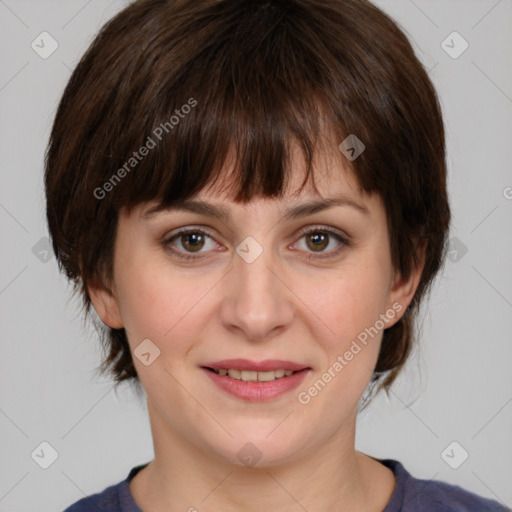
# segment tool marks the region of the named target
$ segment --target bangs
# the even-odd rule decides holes
[[[337,147],[349,132],[344,125],[364,139],[364,128],[356,125],[362,114],[352,115],[353,106],[363,107],[353,79],[342,89],[339,82],[340,63],[335,66],[317,51],[321,41],[315,40],[314,19],[306,26],[296,4],[293,9],[267,2],[213,3],[211,9],[203,8],[201,15],[182,25],[175,21],[172,28],[153,40],[144,51],[144,59],[134,65],[134,79],[144,75],[146,85],[131,88],[139,92],[139,98],[129,97],[136,109],[126,110],[126,128],[118,137],[116,149],[119,169],[143,146],[153,146],[146,155],[112,191],[112,203],[118,211],[122,207],[129,210],[141,202],[156,201],[162,209],[190,197],[210,184],[220,184],[239,202],[249,201],[253,196],[278,197],[285,191],[292,169],[291,148],[294,144],[301,150],[306,169],[305,184],[312,171],[315,154],[327,150],[339,152]],[[198,33],[194,48],[187,51],[180,46],[185,33]],[[220,183],[220,171],[228,160],[233,163],[229,181]],[[345,70],[347,74],[360,74],[351,59],[346,59]],[[187,60],[181,67],[176,64],[175,57],[187,53]],[[168,52],[162,53],[162,44],[167,44]],[[367,179],[362,188],[372,188]]]
[[[189,103],[195,105],[167,134],[164,130],[161,142],[154,134],[160,135],[164,120],[153,130],[145,142],[155,141],[156,145],[117,189],[114,203],[129,210],[141,202],[155,201],[162,209],[190,197],[209,186],[220,188],[237,202],[246,202],[256,196],[279,197],[284,193],[292,173],[297,171],[297,160],[292,160],[292,152],[295,146],[300,150],[306,170],[303,186],[313,172],[315,157],[328,152],[326,134],[332,137],[334,122],[326,126],[324,110],[320,106],[292,104],[289,99],[297,100],[297,96],[288,95],[285,90],[271,94],[254,84],[254,90],[246,97],[256,108],[248,109],[240,96],[228,88],[220,89],[221,85],[217,85],[210,93],[212,97],[199,96],[183,103],[181,109]],[[221,175],[222,170],[227,170],[228,174]],[[309,96],[311,102],[313,90]]]

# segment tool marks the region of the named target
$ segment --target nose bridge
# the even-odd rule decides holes
[[[286,292],[286,288],[282,282],[277,276],[279,265],[276,264],[271,247],[266,247],[251,236],[247,236],[237,247],[233,270],[230,277],[231,283],[227,299],[227,304],[224,310],[223,321],[231,327],[235,326],[244,331],[246,337],[252,339],[263,339],[269,337],[273,331],[288,324],[293,316],[293,307]]]
[[[237,246],[236,251],[238,257],[235,263],[237,273],[237,277],[244,285],[243,289],[251,294],[254,292],[264,292],[272,295],[270,288],[273,280],[270,278],[275,276],[275,270],[271,269],[275,263],[272,252],[272,248],[268,244],[264,242],[260,244],[254,237],[248,236]]]

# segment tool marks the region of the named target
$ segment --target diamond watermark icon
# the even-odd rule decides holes
[[[452,237],[449,241],[448,250],[448,257],[452,263],[457,263],[468,253],[468,248],[460,239],[456,237]]]
[[[59,455],[57,451],[53,447],[49,442],[43,441],[35,448],[31,454],[31,458],[43,469],[48,469],[57,459]]]
[[[134,349],[134,355],[146,366],[151,365],[160,355],[160,349],[149,339],[145,339]]]
[[[246,238],[237,246],[236,251],[238,255],[244,259],[247,263],[251,263],[255,261],[263,252],[263,247],[252,237],[250,236]]]
[[[262,452],[252,443],[248,442],[237,452],[237,456],[240,461],[246,466],[251,467],[255,466],[262,456]]]
[[[42,59],[46,59],[50,57],[58,48],[58,43],[47,31],[43,31],[31,42],[31,47]]]
[[[339,150],[342,152],[349,161],[353,161],[357,159],[365,150],[365,146],[361,140],[354,134],[350,134],[349,136],[345,138],[343,142],[338,146]]]
[[[469,45],[467,41],[463,37],[460,33],[455,31],[450,34],[443,40],[441,44],[441,48],[453,59],[457,59],[468,49]]]
[[[32,248],[32,253],[43,263],[47,263],[52,257],[52,253],[49,238],[47,237],[42,237]]]
[[[468,452],[456,441],[452,441],[441,453],[441,458],[453,469],[457,469],[466,461],[469,456]]]

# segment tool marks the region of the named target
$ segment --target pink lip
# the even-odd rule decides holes
[[[303,370],[308,368],[309,366],[289,361],[281,360],[266,360],[258,362],[240,358],[235,359],[230,359],[206,363],[200,366],[204,368],[212,368],[217,370],[222,369],[233,369],[264,372],[265,371],[273,371],[281,369],[285,370],[298,371]]]
[[[270,381],[258,381],[248,382],[232,378],[228,376],[222,376],[204,367],[200,368],[213,382],[220,389],[237,398],[248,401],[254,402],[271,400],[281,396],[290,391],[298,387],[310,369],[302,369],[291,375]]]

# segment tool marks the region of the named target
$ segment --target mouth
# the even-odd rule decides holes
[[[263,401],[275,399],[295,389],[304,379],[311,368],[305,365],[288,361],[278,360],[268,360],[257,362],[244,359],[231,359],[204,364],[201,368],[214,384],[221,390],[236,398],[248,401]]]
[[[261,361],[254,361],[247,359],[238,358],[236,359],[229,359],[205,363],[202,367],[223,376],[228,376],[234,379],[246,381],[268,381],[287,377],[297,372],[311,368],[303,364],[291,361],[273,359],[269,359]]]
[[[204,368],[221,376],[226,376],[237,380],[241,380],[245,382],[268,382],[288,377],[303,370],[294,371],[290,370],[280,369],[272,371],[260,371],[242,370],[229,368],[218,369],[207,367]]]

